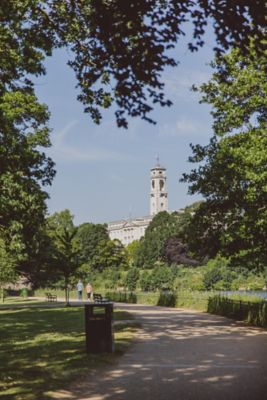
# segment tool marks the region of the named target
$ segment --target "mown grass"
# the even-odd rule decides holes
[[[116,358],[127,349],[137,327],[132,324],[124,323],[114,327],[115,333],[115,354],[86,355],[85,346],[84,319],[84,307],[66,307],[58,305],[48,305],[22,301],[16,306],[14,302],[10,309],[0,309],[0,399],[11,400],[43,400],[50,399],[49,392],[61,389],[66,389],[70,383],[78,377],[82,377],[89,369],[96,368],[115,362]],[[123,311],[114,311],[114,319],[122,320],[131,319],[130,315]]]
[[[170,291],[160,292],[139,292],[137,291],[132,293],[128,292],[108,292],[107,295],[112,301],[130,303],[153,305],[159,306],[183,308],[190,308],[196,310],[203,311],[207,311],[208,301],[210,296],[213,295],[213,292],[189,291],[180,291],[174,292]]]
[[[47,306],[48,303],[46,301],[34,299],[18,297],[7,297],[4,302],[0,302],[0,310],[2,309],[9,308],[13,306],[17,308],[20,307],[20,308],[23,307],[33,306],[38,305],[36,306],[45,305]]]

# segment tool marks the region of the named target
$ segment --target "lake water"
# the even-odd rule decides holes
[[[228,295],[229,294],[233,294],[248,295],[255,296],[263,298],[267,300],[267,291],[225,291],[220,293]]]

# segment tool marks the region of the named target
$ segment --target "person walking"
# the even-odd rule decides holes
[[[83,284],[81,280],[79,280],[76,287],[77,287],[77,292],[78,300],[82,300]]]
[[[93,289],[91,284],[89,282],[86,286],[87,299],[90,301],[92,300],[92,293]]]

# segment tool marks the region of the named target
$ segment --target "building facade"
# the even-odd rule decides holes
[[[157,213],[161,211],[168,211],[168,196],[166,184],[167,179],[166,174],[166,168],[160,166],[159,161],[158,161],[156,166],[150,170],[150,215],[148,216],[132,219],[115,221],[108,224],[108,231],[110,239],[116,239],[120,240],[123,245],[127,245],[135,240],[139,240],[145,233],[145,231],[149,224]]]
[[[152,216],[143,217],[134,219],[127,220],[123,220],[112,222],[108,224],[108,231],[110,239],[119,239],[123,245],[127,245],[135,240],[139,240],[144,234],[147,227],[151,221],[153,217]]]

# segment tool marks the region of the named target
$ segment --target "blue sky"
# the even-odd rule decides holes
[[[117,128],[114,116],[114,110],[103,112],[103,122],[97,127],[83,111],[83,107],[76,99],[78,92],[75,88],[76,83],[73,71],[65,64],[69,56],[66,50],[58,50],[46,62],[47,74],[36,81],[36,89],[40,100],[48,104],[51,114],[50,124],[52,147],[46,152],[55,160],[57,173],[52,186],[49,190],[48,210],[50,214],[68,208],[74,216],[76,224],[87,222],[102,223],[124,218],[149,215],[149,208],[150,170],[156,163],[157,154],[159,154],[161,164],[167,169],[167,181],[170,210],[177,210],[201,198],[197,196],[188,196],[187,185],[179,182],[182,173],[190,170],[192,166],[187,160],[191,153],[189,143],[207,143],[212,133],[212,122],[209,106],[198,103],[199,95],[189,90],[192,85],[207,81],[211,73],[211,68],[207,65],[213,59],[212,44],[212,35],[208,35],[205,47],[193,55],[187,48],[184,41],[177,46],[177,57],[180,62],[178,67],[164,72],[165,92],[173,102],[172,108],[158,108],[151,114],[157,121],[157,125],[152,125],[136,118],[130,119],[128,130]]]

